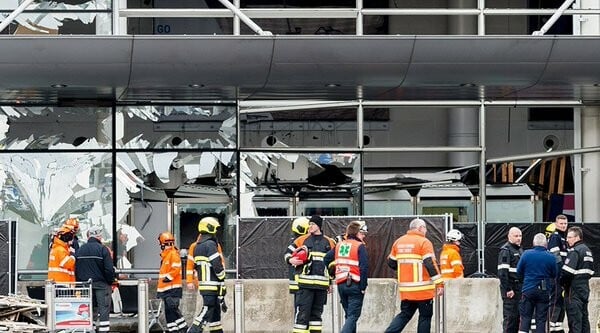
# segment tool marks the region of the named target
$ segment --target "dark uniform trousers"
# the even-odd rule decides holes
[[[324,306],[327,300],[327,289],[313,289],[301,287],[296,294],[296,304],[295,325],[308,326],[309,332],[322,332],[322,327],[321,316],[323,312]]]
[[[519,284],[518,288],[513,289],[515,295],[511,298],[507,298],[504,294],[502,298],[503,304],[503,333],[518,333],[519,329],[519,323],[520,317],[519,308],[519,304],[522,296],[521,291],[521,287]]]
[[[548,313],[550,293],[548,290],[543,290],[539,288],[534,288],[523,293],[520,308],[521,321],[519,331],[528,333],[531,325],[531,320],[535,312],[536,333],[546,333],[546,325]]]
[[[96,332],[108,332],[110,329],[110,320],[109,322],[111,299],[111,294],[112,290],[111,286],[103,282],[92,282],[92,298],[93,304],[92,308],[94,315],[94,320],[98,320],[98,323],[96,327]]]

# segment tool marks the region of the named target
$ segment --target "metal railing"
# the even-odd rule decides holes
[[[264,35],[270,35],[270,31],[265,31],[252,20],[257,19],[351,19],[355,21],[355,35],[363,35],[365,28],[365,18],[379,16],[477,16],[477,35],[486,35],[486,17],[495,16],[553,16],[544,28],[536,31],[535,35],[543,35],[561,15],[574,16],[581,16],[576,21],[585,21],[587,16],[600,16],[600,8],[569,8],[575,0],[567,0],[558,8],[487,8],[484,0],[477,0],[477,8],[365,8],[362,0],[356,0],[355,7],[323,8],[254,8],[240,7],[240,0],[219,0],[224,8],[126,8],[126,1],[114,0],[112,4],[113,10],[113,35],[126,35],[127,20],[134,18],[233,18],[233,24],[232,35],[240,35],[240,23],[245,23],[255,34]],[[16,9],[0,8],[0,13],[6,16],[0,23],[0,32],[12,22],[19,15],[40,12],[31,0],[25,0]],[[45,15],[71,12],[68,10],[54,10],[44,11]],[[84,12],[103,12],[98,8],[92,8]],[[574,7],[578,7],[580,3],[576,2]]]

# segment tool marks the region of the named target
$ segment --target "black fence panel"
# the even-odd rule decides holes
[[[259,278],[287,278],[287,265],[284,261],[283,257],[287,247],[292,240],[291,225],[293,218],[285,217],[270,217],[268,218],[240,218],[238,226],[238,269],[239,277],[244,279]],[[361,219],[366,221],[369,231],[366,241],[369,258],[370,277],[374,278],[395,277],[395,273],[387,265],[387,259],[392,245],[395,240],[406,233],[410,222],[415,216],[408,216],[404,217],[362,217]],[[428,225],[427,238],[431,240],[438,256],[444,240],[446,229],[446,219],[442,216],[433,216],[429,217],[421,217]],[[343,234],[348,223],[357,219],[353,217],[324,217],[323,233],[332,238],[338,235]]]

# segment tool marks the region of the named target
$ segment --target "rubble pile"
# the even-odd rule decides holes
[[[41,311],[45,311],[46,305],[41,301],[33,299],[23,295],[10,295],[8,296],[0,295],[0,332],[15,332],[26,333],[47,332],[48,329],[44,322],[44,318]]]

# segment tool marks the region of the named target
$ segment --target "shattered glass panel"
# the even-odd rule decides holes
[[[237,181],[236,177],[237,169],[236,164],[237,156],[234,151],[182,152],[173,151],[161,153],[144,152],[118,153],[116,170],[118,211],[117,220],[121,230],[123,226],[132,227],[137,234],[132,234],[126,230],[118,234],[126,233],[126,240],[132,244],[124,252],[118,251],[125,259],[122,268],[158,268],[160,263],[157,257],[160,251],[156,238],[159,233],[169,230],[175,235],[177,244],[182,248],[187,248],[198,235],[197,226],[200,215],[205,216],[209,214],[220,219],[222,227],[219,233],[228,261],[228,266],[234,264],[235,234],[234,225],[236,210]],[[170,200],[175,202],[172,219]]]
[[[111,149],[112,120],[110,108],[49,107],[26,107],[0,106],[0,150],[36,150],[69,149]]]
[[[357,147],[356,108],[319,109],[315,110],[281,110],[262,112],[249,108],[241,111],[240,122],[241,145],[245,147],[263,147],[267,148],[294,147]]]
[[[112,34],[112,0],[68,1],[59,1],[37,1],[30,4],[25,11],[16,16],[8,29],[8,34],[23,35],[93,34],[100,35]],[[0,21],[7,17],[11,12],[19,6],[22,1],[16,0],[3,0],[0,10]]]
[[[287,216],[310,214],[337,215],[347,215],[358,214],[359,208],[356,203],[360,203],[361,189],[360,177],[361,169],[359,154],[347,153],[241,153],[240,175],[241,179],[240,216],[247,217],[271,215],[269,209],[277,209],[280,216],[285,212]]]
[[[79,242],[86,242],[86,231],[93,225],[103,226],[105,240],[112,240],[112,186],[111,157],[110,153],[44,153],[10,154],[0,154],[1,218],[18,220],[18,269],[46,270],[48,260],[48,242],[52,234],[68,217],[76,217],[80,220]]]
[[[236,108],[232,106],[217,106],[128,106],[118,108],[116,121],[117,125],[117,146],[124,148],[167,148],[171,149],[186,148],[236,148]]]

